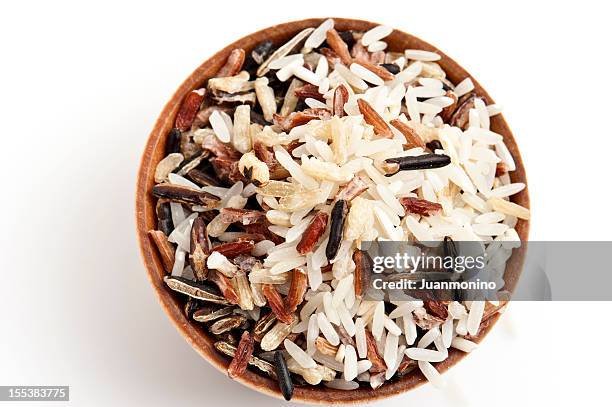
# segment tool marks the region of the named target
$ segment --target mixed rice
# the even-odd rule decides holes
[[[363,295],[369,258],[359,247],[362,241],[482,241],[501,282],[506,262],[520,238],[514,228],[519,219],[529,219],[529,211],[508,199],[526,186],[510,181],[509,172],[515,170],[513,158],[500,135],[490,130],[490,118],[501,111],[476,93],[469,77],[456,84],[449,82],[436,54],[422,50],[388,51],[384,40],[393,30],[381,25],[366,32],[336,31],[330,18],[317,27],[303,30],[283,45],[264,41],[252,50],[235,49],[215,77],[185,97],[166,141],[166,157],[157,164],[153,194],[157,199],[158,228],[149,232],[168,274],[164,280],[168,288],[184,295],[186,315],[216,338],[215,348],[232,359],[227,372],[232,378],[242,375],[247,367],[278,380],[283,395],[290,400],[294,385],[327,387],[349,390],[365,386],[375,389],[402,376],[420,372],[437,387],[444,383],[434,365],[446,359],[451,348],[470,353],[480,330],[505,303],[478,301],[367,300]]]

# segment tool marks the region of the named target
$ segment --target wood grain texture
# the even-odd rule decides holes
[[[136,199],[136,223],[141,252],[149,279],[163,308],[182,335],[200,355],[225,375],[230,361],[214,349],[213,340],[199,324],[186,318],[179,296],[170,291],[163,282],[164,271],[161,260],[146,231],[156,228],[155,201],[150,192],[154,184],[154,174],[156,165],[164,156],[166,136],[172,127],[180,103],[187,93],[202,86],[224,63],[230,52],[236,48],[243,48],[248,52],[261,41],[271,39],[276,45],[281,44],[302,29],[319,25],[324,19],[316,18],[280,24],[254,33],[227,46],[200,65],[180,86],[165,106],[148,138],[141,161],[137,182]],[[344,391],[324,388],[296,387],[292,401],[314,404],[343,404],[368,402],[396,395],[414,388],[424,383],[425,379],[420,373],[415,372],[375,390],[361,388],[354,391]],[[456,84],[470,75],[458,64],[435,47],[411,35],[395,29],[386,39],[390,51],[402,51],[407,48],[434,51],[441,55],[439,63],[447,73],[447,77]],[[525,171],[518,147],[507,124],[501,114],[491,118],[491,129],[502,135],[516,162],[516,171],[511,173],[512,182],[527,182]],[[276,382],[250,369],[237,381],[259,392],[283,399]],[[515,250],[508,264],[505,277],[508,288],[516,286],[526,254],[526,244],[521,249]],[[337,30],[366,30],[378,24],[366,21],[340,18],[334,18]],[[447,360],[436,365],[439,372],[444,372],[463,358],[466,354],[451,348]],[[528,240],[529,221],[519,220],[516,229],[522,241]],[[512,198],[514,202],[529,208],[529,192],[527,188]],[[498,318],[498,314],[482,327],[477,342],[481,341],[491,329]],[[473,77],[476,91],[490,103],[494,101]]]

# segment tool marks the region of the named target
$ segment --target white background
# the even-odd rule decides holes
[[[1,134],[0,265],[0,385],[71,385],[72,406],[138,405],[161,406],[243,405],[268,406],[282,403],[251,391],[215,371],[188,346],[163,313],[146,278],[135,236],[134,195],[137,166],[147,136],[164,104],[185,77],[216,50],[251,32],[279,22],[317,16],[358,17],[390,25],[418,36],[442,49],[466,68],[505,109],[505,115],[517,138],[527,169],[532,200],[532,239],[610,240],[610,77],[612,70],[609,42],[612,32],[604,1],[550,2],[385,1],[305,1],[303,6],[286,0],[262,2],[141,2],[4,2],[0,9],[0,106]],[[478,406],[575,405],[588,399],[604,401],[610,384],[605,377],[609,363],[610,303],[513,304],[481,347],[447,374],[452,390],[440,393],[428,385],[378,405]]]

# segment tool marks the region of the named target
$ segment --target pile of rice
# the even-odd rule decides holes
[[[207,270],[232,276],[244,270],[246,287],[229,278],[239,296],[251,296],[232,305],[234,315],[244,316],[248,321],[219,339],[236,344],[240,331],[249,330],[271,310],[261,292],[262,284],[271,284],[286,302],[295,270],[307,275],[307,286],[289,325],[279,321],[269,325],[274,340],[258,338],[253,355],[262,360],[273,361],[272,352],[281,350],[294,377],[301,376],[307,384],[349,390],[365,385],[375,389],[396,378],[419,371],[437,388],[445,384],[435,365],[448,357],[450,348],[471,353],[483,322],[501,309],[501,303],[481,301],[444,302],[445,320],[433,314],[423,301],[409,298],[402,301],[369,301],[355,294],[353,255],[363,241],[443,241],[446,236],[456,241],[481,241],[487,253],[489,270],[501,288],[506,261],[520,242],[515,226],[520,219],[529,219],[529,210],[509,201],[526,186],[510,180],[515,163],[501,136],[490,129],[491,117],[500,113],[500,108],[476,94],[470,77],[452,85],[438,62],[441,56],[424,50],[387,51],[385,39],[393,30],[382,25],[363,33],[352,32],[352,61],[366,60],[391,74],[385,79],[355,61],[348,64],[336,53],[320,50],[330,47],[328,33],[335,24],[331,19],[302,34],[293,49],[273,57],[273,49],[256,49],[247,60],[252,66],[233,75],[212,79],[199,92],[206,97],[197,110],[199,115],[187,129],[181,130],[179,147],[160,164],[156,177],[159,184],[183,186],[210,194],[219,200],[214,206],[191,205],[169,199],[173,227],[167,239],[175,253],[171,276],[194,281],[190,242],[195,218],[204,217],[212,250],[207,257]],[[335,258],[325,257],[331,221],[306,255],[298,254],[297,246],[316,213],[330,213],[340,190],[356,177],[366,182],[365,190],[349,202],[341,242]],[[427,154],[443,154],[450,157],[450,164],[440,168],[396,172],[389,176],[384,166],[386,159]],[[251,208],[265,213],[263,238],[253,238],[253,230],[223,221],[222,208]],[[255,259],[245,268],[243,255],[239,261],[214,251],[216,245],[242,240],[256,239],[248,254]],[[400,200],[410,196],[441,205],[441,209],[425,217],[406,210]],[[367,122],[358,104],[364,99],[387,124],[392,133],[383,135]],[[240,153],[229,160],[241,173],[225,171],[222,165],[207,166],[208,159],[219,160],[222,148]],[[284,123],[299,108],[317,112],[320,116],[290,128]],[[412,129],[424,146],[414,147],[391,122],[396,119]],[[341,115],[333,115],[335,90],[342,85],[349,93]],[[322,97],[296,98],[290,93],[309,83]],[[207,183],[189,175],[191,168],[209,172],[220,181]],[[368,351],[367,338],[370,334],[383,365]],[[261,151],[253,151],[255,144],[262,146],[275,163],[261,159]],[[451,118],[469,97],[470,103],[460,117]]]

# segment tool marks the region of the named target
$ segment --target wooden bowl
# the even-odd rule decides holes
[[[187,93],[202,86],[224,64],[229,53],[236,48],[243,48],[248,52],[261,41],[269,39],[278,45],[283,43],[304,28],[318,26],[324,19],[316,18],[280,24],[254,33],[229,45],[201,64],[180,86],[163,109],[147,141],[139,169],[136,196],[136,215],[138,239],[148,275],[163,308],[183,336],[199,354],[225,375],[230,360],[215,350],[212,337],[202,328],[201,324],[188,320],[183,311],[181,298],[166,287],[163,281],[164,272],[160,258],[155,247],[147,235],[147,231],[156,228],[155,201],[150,192],[154,184],[154,172],[157,164],[164,156],[166,136],[172,127],[179,105]],[[376,390],[362,388],[352,391],[346,391],[317,387],[296,387],[292,401],[316,404],[343,403],[361,403],[389,397],[413,389],[426,381],[419,371],[387,384]],[[437,52],[442,57],[439,62],[453,83],[457,83],[470,75],[458,64],[436,48],[418,38],[395,29],[385,40],[389,45],[389,50],[420,49]],[[506,122],[500,114],[491,118],[491,129],[502,135],[516,162],[516,171],[511,173],[512,182],[526,182],[526,175],[517,145]],[[278,398],[282,398],[276,382],[250,369],[238,381],[255,390]],[[525,253],[524,247],[515,251],[507,266],[506,277],[507,286],[514,287],[521,271]],[[337,30],[367,30],[379,24],[361,20],[334,18]],[[436,365],[439,372],[444,372],[463,358],[466,354],[451,348],[448,359]],[[484,322],[476,341],[481,341],[498,319],[499,314]],[[519,220],[516,229],[522,241],[528,240],[529,221]],[[513,197],[513,201],[529,208],[529,195],[526,189]],[[487,99],[488,104],[494,102],[477,81],[473,80],[477,92]]]

